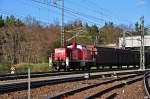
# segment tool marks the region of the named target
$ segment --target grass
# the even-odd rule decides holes
[[[8,65],[4,64],[1,64],[0,62],[0,74],[7,73],[9,73],[9,69],[10,70]]]
[[[47,65],[49,64],[47,63],[41,63],[37,64],[29,63],[31,64],[27,63],[21,63],[23,64],[18,64],[14,67],[16,67],[16,72],[19,73],[23,72],[27,72],[29,66],[31,71],[32,72],[44,72],[53,71],[53,69]]]

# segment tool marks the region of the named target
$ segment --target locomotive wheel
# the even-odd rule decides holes
[[[73,67],[73,71],[77,70],[75,69],[77,68]]]
[[[82,71],[86,70],[86,67],[84,66],[80,68],[82,69]]]
[[[86,67],[86,70],[90,70],[91,68],[92,67],[88,64]]]
[[[70,71],[70,68],[66,68],[67,71]]]
[[[96,69],[99,70],[101,68],[98,66],[96,66]]]
[[[79,69],[80,72],[82,70],[80,66]]]
[[[59,71],[60,71],[60,67],[56,70]]]
[[[70,68],[67,66],[65,66],[63,67],[64,71],[70,71]]]
[[[56,69],[58,71],[60,71],[61,67],[60,69],[60,66],[57,66]]]

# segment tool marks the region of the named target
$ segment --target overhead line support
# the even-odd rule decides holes
[[[65,46],[65,42],[64,38],[65,40],[64,31],[64,0],[62,0],[62,10],[61,23],[61,47],[64,47]]]
[[[141,37],[141,41],[140,54],[140,69],[143,69],[144,71],[145,67],[145,54],[144,41],[144,16],[140,18],[141,25],[140,26]]]

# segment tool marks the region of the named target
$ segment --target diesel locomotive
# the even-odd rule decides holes
[[[92,66],[94,62],[93,54],[92,51],[87,49],[85,46],[81,45],[77,45],[77,43],[75,42],[73,42],[72,45],[68,46],[65,48],[55,48],[54,51],[53,55],[51,55],[51,57],[49,59],[49,64],[55,68],[57,70],[63,69],[65,70],[74,69],[74,70],[78,68],[79,69],[89,69],[91,65]]]

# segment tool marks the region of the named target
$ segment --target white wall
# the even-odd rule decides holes
[[[126,45],[126,47],[140,47],[141,46],[141,42],[140,39],[141,41],[141,36],[134,36],[132,37],[126,37],[125,39],[126,43],[125,41]],[[146,46],[150,46],[150,36],[149,35],[145,35],[147,36],[144,36],[144,45]],[[122,47],[123,39],[124,38],[119,38],[119,48]]]

